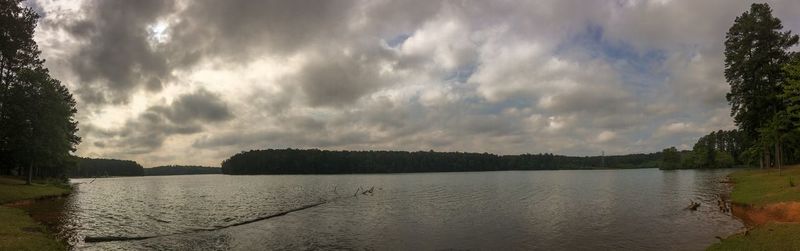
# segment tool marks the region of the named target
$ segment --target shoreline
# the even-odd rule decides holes
[[[42,201],[65,198],[72,192],[72,186],[50,183],[35,183],[31,185],[25,185],[24,182],[14,177],[0,177],[0,222],[5,223],[0,226],[0,250],[68,250],[68,244],[63,240],[59,239],[54,231],[53,226],[34,217],[31,207]]]
[[[745,230],[723,238],[719,242],[709,246],[706,250],[800,250],[800,223],[800,187],[794,183],[794,179],[800,180],[800,165],[794,165],[779,171],[775,169],[755,169],[738,171],[729,175],[734,186],[731,196],[731,203],[732,215],[745,224]]]

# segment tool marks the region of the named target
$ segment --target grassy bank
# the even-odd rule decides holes
[[[33,220],[24,210],[6,206],[0,206],[0,246],[0,250],[66,250],[66,245],[55,239],[53,235],[47,231],[47,228]],[[69,193],[70,189],[68,186],[52,182],[48,182],[36,183],[32,185],[24,185],[24,181],[13,178],[0,176],[0,205],[22,200],[31,200],[44,197],[57,196]]]
[[[731,201],[743,210],[738,214],[746,214],[742,218],[751,218],[755,214],[761,217],[766,216],[762,213],[767,209],[774,210],[783,206],[788,210],[793,210],[800,201],[800,166],[795,165],[782,171],[774,170],[750,170],[735,172],[729,176],[734,183],[734,188],[731,194]],[[756,223],[744,221],[748,224],[758,224],[749,226],[750,230],[746,232],[733,235],[712,246],[707,250],[800,250],[800,222],[781,222],[786,220],[787,212],[768,213],[766,217],[774,217],[774,220],[763,221]]]
[[[776,170],[751,170],[735,172],[730,175],[731,179],[735,184],[734,189],[731,194],[731,200],[735,203],[753,206],[761,206],[773,203],[786,202],[800,202],[800,166],[796,165],[780,171]]]

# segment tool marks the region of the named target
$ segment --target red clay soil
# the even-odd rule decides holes
[[[770,222],[800,222],[800,202],[782,202],[780,203],[775,203],[757,207],[746,205],[732,205],[732,211],[733,215],[739,218],[748,226],[761,225]]]

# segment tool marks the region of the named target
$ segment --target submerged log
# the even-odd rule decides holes
[[[371,187],[371,188],[362,192],[362,195],[371,194],[374,192],[374,186]]]
[[[697,209],[700,205],[700,203],[698,202],[694,202],[690,200],[690,205],[685,209],[693,211],[697,210]]]

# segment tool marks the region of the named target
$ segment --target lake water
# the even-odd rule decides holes
[[[729,214],[720,212],[716,201],[718,194],[729,193],[729,185],[719,182],[731,170],[696,170],[662,171],[655,169],[636,170],[538,171],[355,175],[300,175],[248,176],[205,175],[90,179],[73,179],[79,186],[67,200],[61,232],[76,249],[101,250],[163,249],[202,250],[303,250],[307,249],[412,250],[463,249],[484,250],[700,250],[717,241],[714,236],[726,236],[739,230],[744,226]],[[116,238],[149,237],[141,240],[85,242],[86,236],[97,241]],[[353,196],[359,188],[375,187],[372,194]],[[692,200],[702,202],[697,211],[684,210]]]

